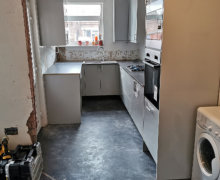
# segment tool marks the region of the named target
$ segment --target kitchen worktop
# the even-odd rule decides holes
[[[44,74],[45,75],[62,74],[77,74],[75,75],[81,74],[82,64],[84,63],[80,62],[64,62],[60,63],[56,63],[49,68]]]
[[[144,75],[144,71],[137,72],[133,72],[127,69],[127,66],[132,65],[144,65],[144,63],[140,60],[135,60],[131,61],[130,60],[126,61],[118,61],[120,67],[122,68],[132,77],[142,86],[144,86],[145,82]]]
[[[56,63],[49,68],[44,74],[46,75],[61,74],[81,74],[82,65],[84,64],[88,65],[91,64],[104,64],[102,65],[111,64],[117,64],[114,62],[117,62],[121,68],[122,68],[132,77],[142,86],[144,86],[144,71],[138,72],[133,72],[127,69],[127,66],[132,65],[144,65],[144,63],[140,60],[132,60],[134,61],[128,60],[124,60],[122,61],[112,61],[112,63],[101,63],[97,61],[94,61],[94,63],[92,61],[86,62],[60,62]],[[106,61],[109,62],[111,61]]]

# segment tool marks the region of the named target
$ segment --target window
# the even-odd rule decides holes
[[[100,35],[103,40],[103,15],[102,11],[103,7],[102,3],[75,3],[67,2],[69,3],[64,3],[64,14],[65,26],[66,44],[69,45],[78,45],[79,42],[82,42],[82,45],[91,45],[95,38],[95,36],[100,37]]]

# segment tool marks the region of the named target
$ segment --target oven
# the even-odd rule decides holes
[[[160,62],[160,52],[158,51],[151,50],[147,49],[146,57],[144,62],[145,64],[145,85],[144,92],[145,98],[147,98],[158,110],[159,108],[160,90],[160,73],[161,69]]]

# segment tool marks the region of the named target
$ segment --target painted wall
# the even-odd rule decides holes
[[[220,88],[219,86],[219,91],[218,102],[218,106],[220,106]],[[220,84],[219,83],[219,85],[220,85]]]
[[[158,157],[158,166],[157,171],[158,175],[158,179],[183,179],[191,177],[196,119],[196,114],[198,106],[216,106],[219,92],[220,64],[220,35],[219,31],[220,27],[220,20],[219,22],[220,13],[219,9],[220,5],[220,0],[207,1],[203,0],[186,0],[182,1],[172,0],[165,0],[163,45],[162,60],[160,102],[159,142]]]
[[[39,42],[39,33],[38,20],[37,7],[36,0],[30,0],[30,9],[32,20],[33,41],[33,44],[36,68],[37,77],[36,86],[36,99],[37,97],[36,103],[37,109],[38,131],[39,131],[43,125],[43,127],[47,125],[47,114],[45,98],[44,86],[43,77],[43,73],[51,66],[55,63],[56,58],[55,51],[55,47],[40,47]]]
[[[220,107],[220,92],[219,92],[218,104]]]
[[[131,60],[139,58],[139,45],[137,44],[132,43],[118,42],[114,43],[113,40],[113,0],[95,0],[97,2],[104,2],[103,12],[104,20],[104,43],[105,55],[105,59],[114,60],[122,60],[129,59]],[[62,61],[66,59],[67,60],[93,60],[99,58],[100,60],[101,56],[99,52],[97,52],[97,47],[69,47],[67,48],[61,48],[61,53],[60,60]],[[93,0],[83,0],[79,2],[90,2],[88,1],[94,2],[94,0]],[[71,0],[74,1],[79,1],[77,0]],[[143,0],[138,1],[143,2]],[[137,38],[140,39],[140,37]]]
[[[1,26],[0,31],[0,84],[1,82],[0,91],[0,113],[1,117],[0,124],[0,138],[4,137],[4,128],[13,127],[18,127],[19,134],[16,136],[11,136],[10,138],[9,147],[14,148],[18,144],[31,144],[31,140],[29,134],[27,133],[28,129],[26,125],[28,119],[32,110],[32,104],[30,88],[30,83],[28,75],[29,71],[28,66],[25,34],[22,5],[21,6],[21,1],[8,0],[6,1],[1,0],[0,3],[0,22]]]
[[[38,49],[40,49],[40,53],[41,69],[42,73],[45,73],[49,67],[50,67],[55,63],[56,59],[55,47],[44,47],[42,46]]]

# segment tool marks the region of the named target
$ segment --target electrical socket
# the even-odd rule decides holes
[[[18,128],[16,127],[13,127],[9,128],[5,128],[5,135],[18,135]]]

